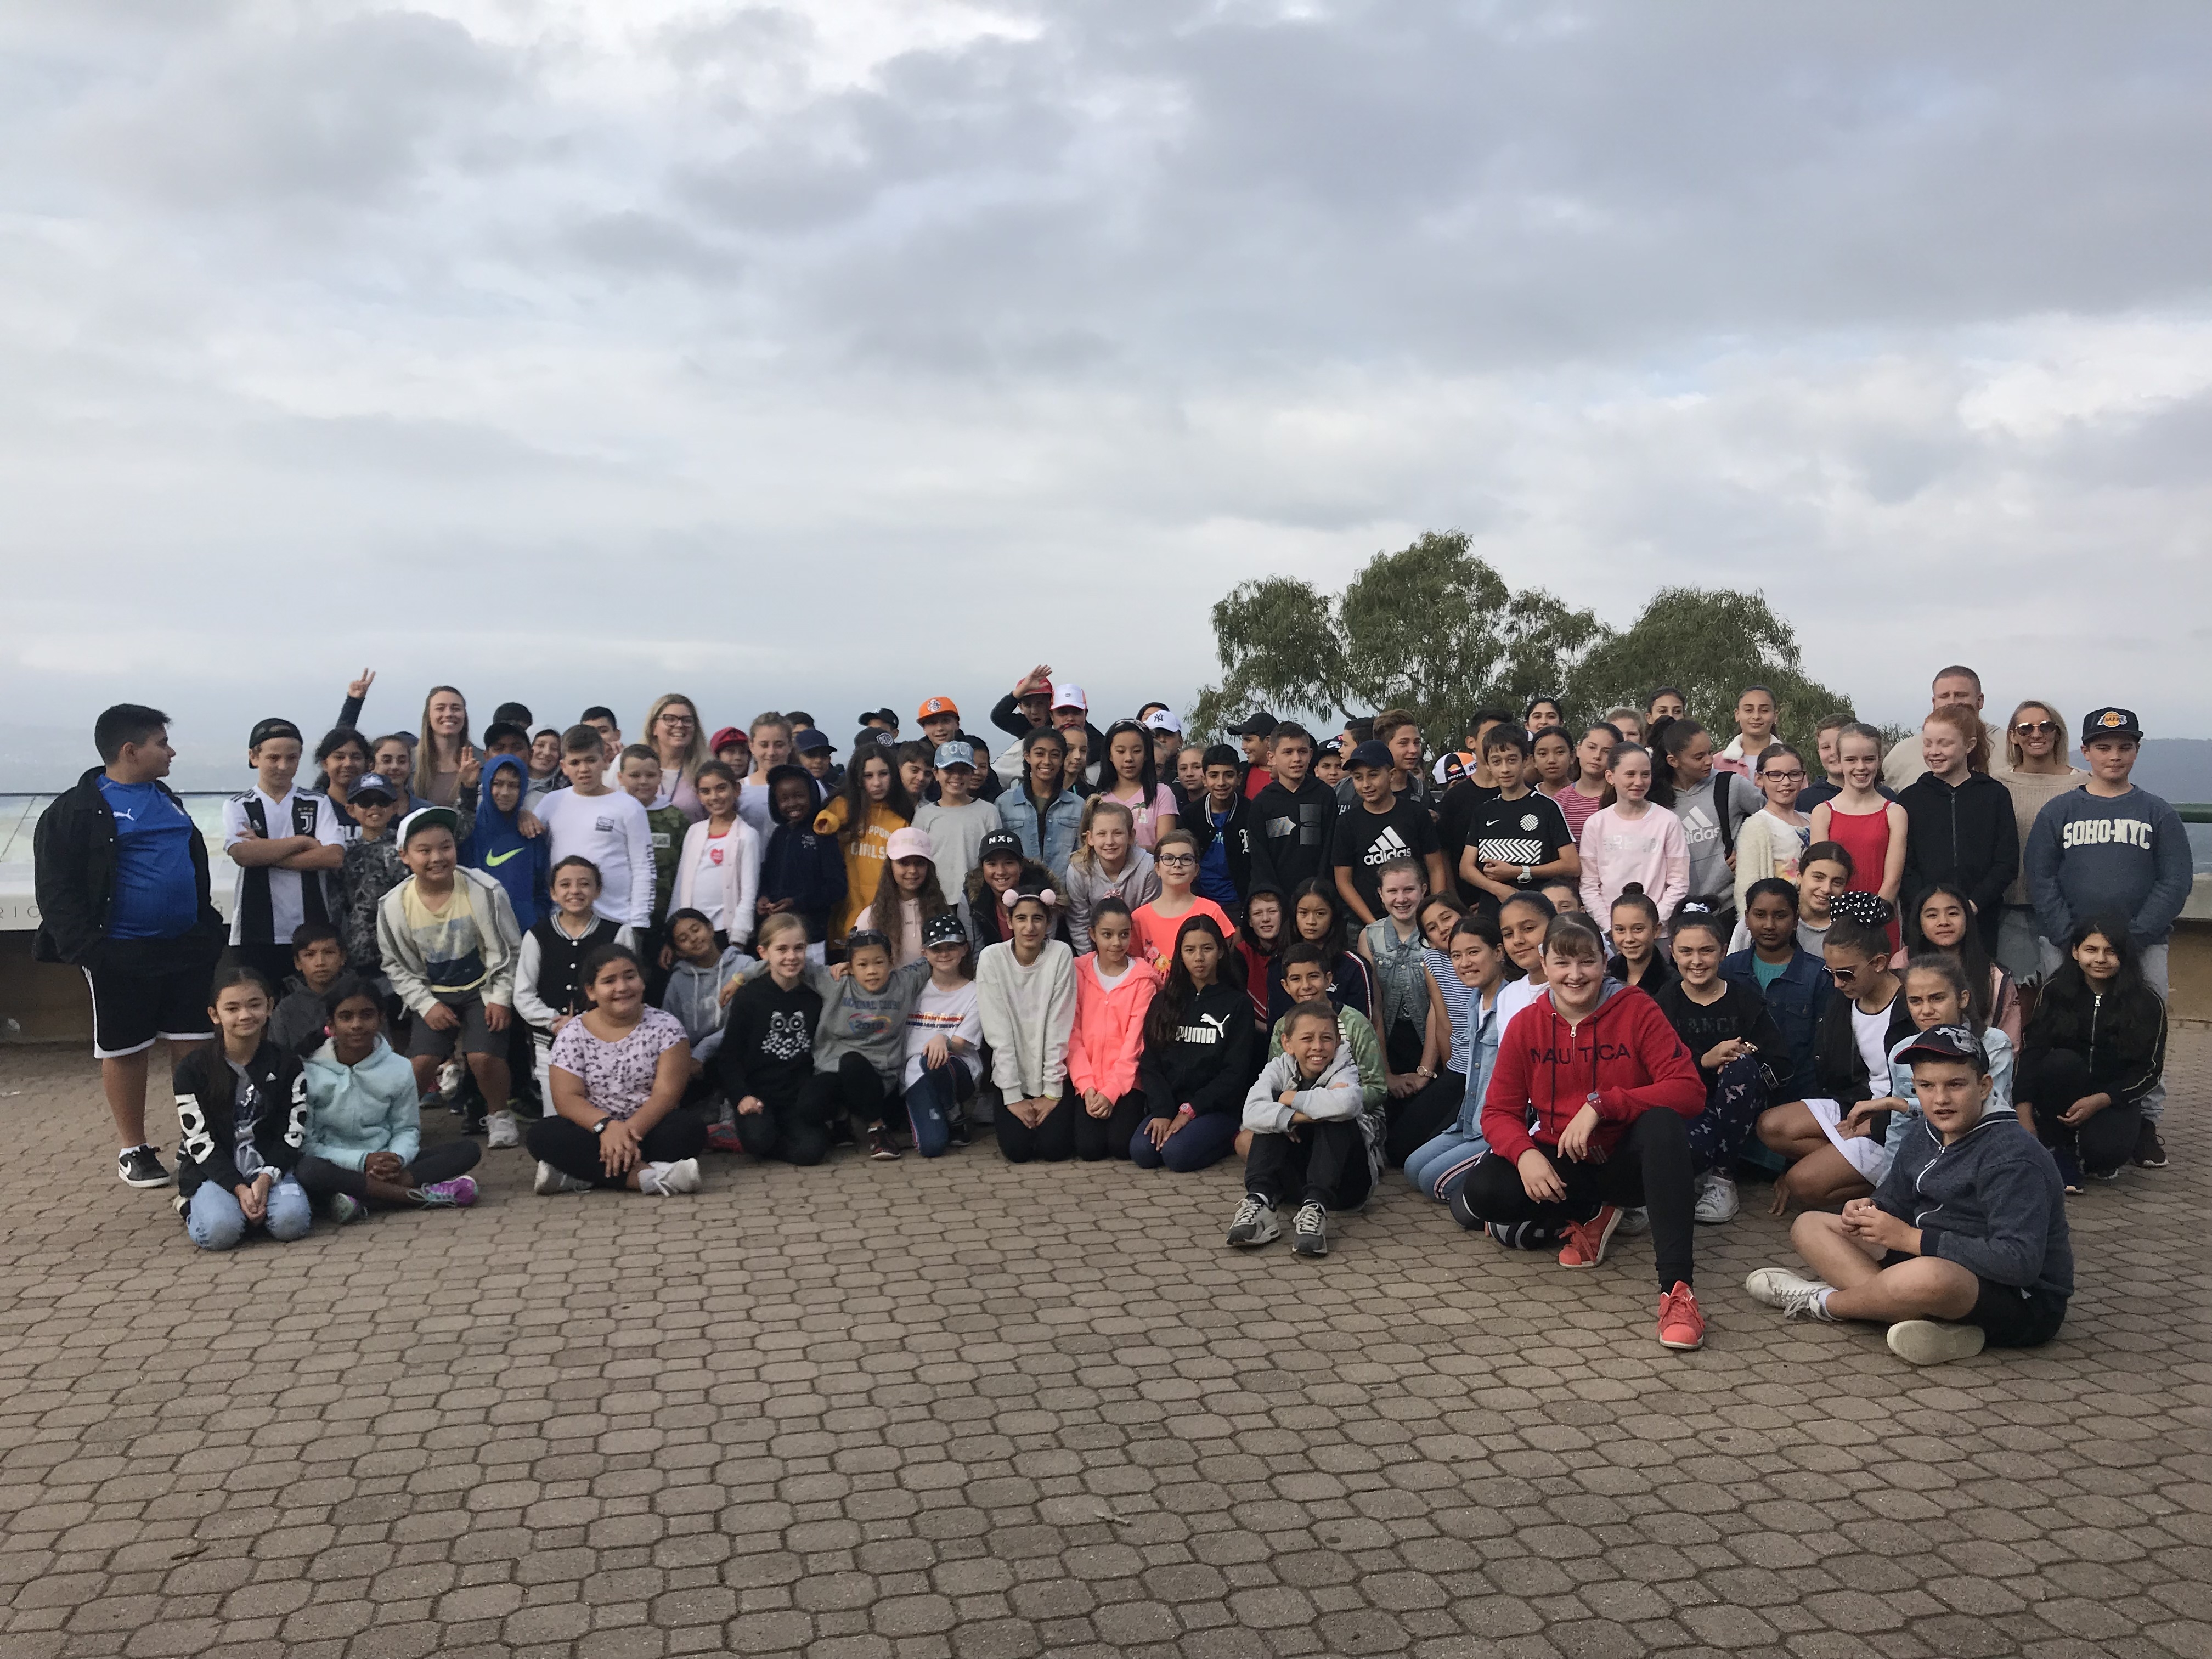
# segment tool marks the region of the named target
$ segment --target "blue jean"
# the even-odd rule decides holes
[[[1152,1170],[1164,1167],[1175,1173],[1189,1173],[1207,1168],[1222,1160],[1231,1151],[1242,1119],[1237,1112],[1206,1113],[1195,1115],[1168,1139],[1164,1146],[1155,1147],[1141,1123],[1128,1143],[1128,1156],[1139,1169]]]
[[[203,1250],[226,1251],[240,1244],[251,1225],[234,1193],[215,1182],[205,1182],[194,1190],[186,1212],[186,1231],[193,1243]],[[264,1225],[270,1237],[283,1243],[306,1237],[312,1224],[312,1204],[305,1189],[289,1175],[276,1180],[269,1193]]]
[[[921,1076],[906,1089],[903,1098],[918,1153],[927,1159],[943,1155],[949,1146],[950,1122],[959,1103],[973,1097],[975,1083],[965,1063],[951,1057],[943,1066],[926,1066]]]
[[[1488,1150],[1487,1142],[1480,1133],[1464,1133],[1455,1127],[1438,1134],[1420,1146],[1405,1160],[1403,1170],[1407,1180],[1425,1195],[1446,1203]]]

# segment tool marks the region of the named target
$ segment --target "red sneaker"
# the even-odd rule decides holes
[[[1565,1231],[1565,1241],[1556,1258],[1561,1266],[1574,1268],[1594,1268],[1602,1262],[1612,1237],[1621,1224],[1624,1213],[1618,1206],[1606,1206],[1588,1221],[1569,1224]]]
[[[743,1152],[743,1145],[733,1125],[718,1122],[709,1127],[706,1143],[707,1150],[717,1152],[735,1153]]]
[[[1691,1286],[1680,1279],[1661,1297],[1658,1316],[1658,1338],[1663,1346],[1672,1350],[1686,1351],[1701,1348],[1706,1325]]]

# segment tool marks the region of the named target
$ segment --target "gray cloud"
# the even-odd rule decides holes
[[[0,15],[0,490],[19,617],[0,687],[70,719],[123,692],[199,707],[212,730],[242,711],[240,664],[162,642],[246,630],[283,706],[377,656],[392,689],[458,677],[480,700],[642,701],[679,672],[723,715],[778,702],[984,697],[1039,656],[1078,671],[1103,699],[1182,698],[1212,670],[1205,605],[1241,576],[1282,568],[1334,586],[1367,555],[1428,526],[1465,526],[1501,570],[1624,620],[1662,581],[1761,586],[1800,623],[1812,669],[1887,715],[1909,711],[1930,667],[1963,653],[2074,702],[2123,696],[2172,723],[2203,723],[2203,694],[2174,649],[2212,607],[2212,504],[2200,473],[2212,392],[2209,15],[2197,9],[1650,7],[1128,5],[487,8],[28,0]],[[2051,598],[2086,573],[2158,584],[2161,602],[2107,642]],[[892,617],[929,619],[888,664],[857,659]],[[1936,573],[1953,585],[1923,618],[1907,601]]]

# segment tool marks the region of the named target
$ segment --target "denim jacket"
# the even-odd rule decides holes
[[[1065,884],[1069,861],[1076,847],[1083,807],[1081,797],[1065,790],[1043,810],[1041,830],[1038,812],[1024,791],[1013,787],[1000,796],[997,804],[1002,826],[1020,838],[1025,855],[1044,863],[1058,881]]]
[[[1497,1060],[1502,1035],[1497,999],[1494,994],[1487,1006],[1482,1006],[1479,993],[1471,994],[1468,1012],[1476,1018],[1470,1037],[1467,1090],[1454,1132],[1470,1139],[1481,1139],[1480,1123],[1483,1098]]]

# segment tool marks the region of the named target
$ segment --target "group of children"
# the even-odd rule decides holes
[[[1082,690],[1039,667],[992,711],[1016,743],[995,763],[947,696],[921,704],[920,743],[875,710],[843,759],[807,715],[775,713],[706,738],[690,699],[659,698],[632,745],[604,708],[558,732],[502,708],[477,755],[458,691],[434,691],[417,738],[368,741],[346,723],[319,744],[319,788],[295,787],[304,744],[289,721],[254,728],[256,784],[227,817],[238,901],[212,1011],[234,1090],[206,1058],[179,1072],[188,1224],[203,1246],[303,1232],[315,1198],[343,1221],[374,1205],[468,1203],[472,1141],[420,1145],[419,1103],[447,1093],[479,1103],[489,1146],[527,1144],[538,1190],[693,1191],[708,1152],[813,1165],[848,1140],[877,1160],[942,1156],[986,1130],[1010,1162],[1120,1159],[1182,1174],[1241,1157],[1245,1177],[1227,1242],[1326,1255],[1334,1216],[1364,1207],[1390,1169],[1503,1249],[1555,1249],[1563,1266],[1596,1267],[1623,1228],[1650,1234],[1666,1346],[1699,1346],[1693,1230],[1735,1215],[1741,1172],[1764,1169],[1812,1276],[1762,1269],[1749,1293],[1796,1317],[1881,1320],[1898,1353],[1922,1363],[2050,1337],[2072,1288],[2063,1197],[2128,1165],[2161,1166],[2164,950],[2190,868],[2179,819],[2128,780],[2142,730],[2125,709],[2092,712],[2077,772],[2051,705],[2021,703],[1995,749],[1970,671],[1946,669],[1919,736],[1892,747],[1848,718],[1821,722],[1806,751],[1778,738],[1772,693],[1747,688],[1722,746],[1671,690],[1575,726],[1554,699],[1475,715],[1466,747],[1427,766],[1413,718],[1391,710],[1325,739],[1262,714],[1231,728],[1243,747],[1189,745],[1164,704],[1096,731]]]

